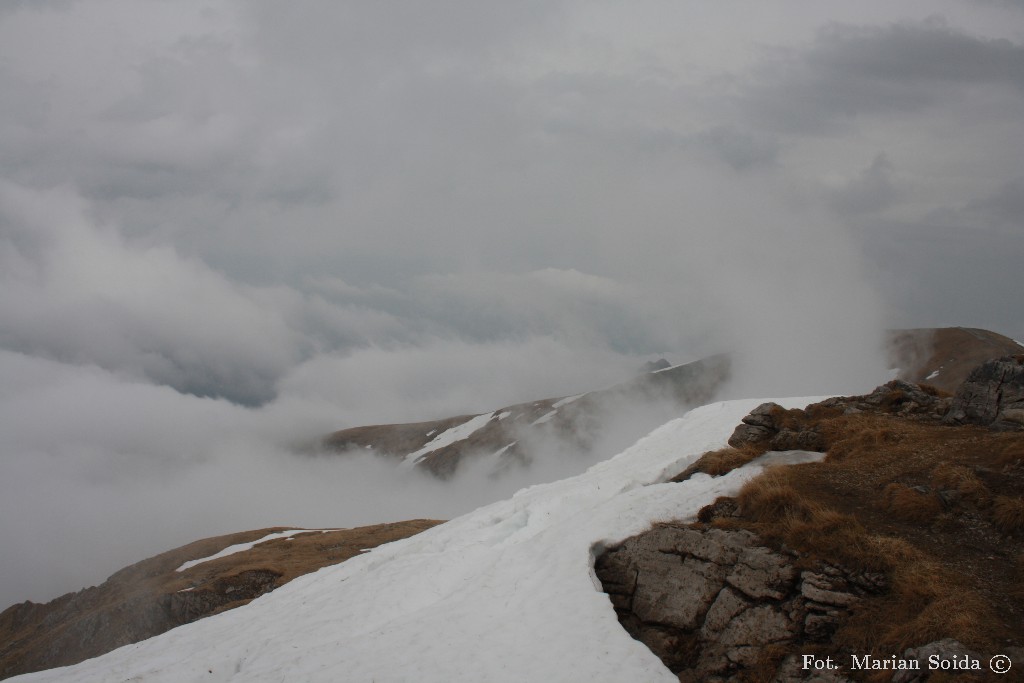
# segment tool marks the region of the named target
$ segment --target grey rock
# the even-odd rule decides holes
[[[988,361],[974,369],[956,392],[944,420],[953,424],[975,424],[985,426],[996,424],[998,429],[1013,430],[1024,429],[1024,422],[1017,422],[1018,412],[1024,410],[1024,356],[1008,356]]]
[[[677,558],[672,562],[652,563],[640,570],[633,599],[633,612],[642,622],[665,625],[687,630],[695,630],[720,590],[724,576],[724,570],[717,565],[688,557],[682,561]]]
[[[748,444],[754,444],[759,443],[768,439],[773,435],[773,431],[767,427],[746,424],[742,423],[736,427],[733,433],[728,440],[728,444],[735,448],[740,448]]]
[[[1024,409],[1004,409],[999,413],[994,421],[989,425],[992,430],[999,431],[1019,431],[1024,429]]]
[[[785,597],[793,583],[795,571],[789,560],[765,547],[755,547],[744,550],[731,572],[727,575],[726,582],[750,597],[755,599],[768,598],[779,600]]]
[[[778,451],[801,450],[820,452],[824,452],[827,448],[824,435],[816,431],[810,430],[802,430],[796,431],[782,428],[776,435],[771,438],[769,446],[773,450]]]
[[[777,426],[773,417],[773,412],[784,410],[782,406],[772,402],[768,402],[760,405],[755,408],[746,416],[742,418],[742,422],[749,425],[763,427],[770,430],[776,430]]]
[[[792,623],[781,611],[770,605],[758,605],[742,612],[729,622],[728,626],[722,631],[718,638],[718,644],[725,646],[750,646],[761,645],[791,639],[794,635]]]
[[[773,643],[825,642],[848,616],[847,606],[864,594],[878,594],[885,588],[885,576],[867,572],[854,573],[839,566],[821,564],[813,571],[797,572],[793,552],[771,550],[749,531],[665,526],[647,531],[602,554],[595,561],[595,571],[616,608],[621,623],[631,635],[647,645],[683,681],[734,681],[763,664],[764,647]],[[795,678],[780,678],[776,680],[799,680],[821,673],[821,683],[845,680],[841,677],[827,677],[825,672],[802,672]]]
[[[843,590],[836,590],[836,582],[823,574],[805,571],[801,575],[801,580],[800,592],[807,600],[827,605],[846,607],[852,604],[858,600],[857,596]]]
[[[721,590],[708,612],[701,630],[701,635],[708,639],[714,639],[729,623],[735,617],[741,612],[749,608],[751,604],[735,591],[727,587]]]
[[[688,554],[703,560],[721,565],[733,565],[744,550],[754,544],[756,537],[748,531],[726,531],[718,529],[711,529],[703,532],[692,530],[693,535],[688,535],[685,550]],[[678,546],[683,549],[683,543]]]

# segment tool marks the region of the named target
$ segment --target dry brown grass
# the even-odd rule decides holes
[[[996,496],[991,509],[991,516],[993,524],[1004,533],[1012,533],[1024,531],[1024,499],[1018,497]]]
[[[956,491],[969,501],[980,507],[988,506],[991,496],[988,489],[972,470],[964,466],[951,464],[947,462],[943,462],[934,468],[931,474],[931,482],[938,488]]]
[[[773,523],[789,517],[803,514],[808,504],[795,489],[790,485],[786,469],[782,467],[770,467],[760,476],[750,481],[743,486],[737,498],[743,518],[760,523]]]
[[[840,512],[803,494],[792,476],[796,468],[769,468],[762,476],[747,483],[739,494],[740,513],[762,537],[809,555],[809,559],[837,562],[853,570],[884,571],[890,578],[890,594],[871,602],[844,626],[834,642],[843,644],[857,651],[902,652],[906,647],[948,637],[976,645],[985,640],[979,637],[993,621],[992,610],[983,599],[939,563],[905,539],[871,532],[853,515]],[[899,508],[902,518],[933,517],[939,510],[939,501],[900,484],[887,486],[882,497]]]
[[[993,435],[992,458],[993,465],[1002,469],[1011,468],[1024,468],[1024,439],[1011,433]]]
[[[942,506],[939,500],[933,495],[920,492],[903,484],[894,482],[887,485],[883,492],[886,508],[893,514],[906,521],[923,523],[932,521],[942,511]]]
[[[1019,434],[998,434],[974,427],[951,427],[887,415],[862,413],[845,416],[811,409],[804,413],[805,426],[818,426],[830,447],[824,462],[767,469],[762,476],[747,483],[738,495],[739,517],[715,521],[717,525],[748,528],[772,544],[800,551],[800,563],[837,562],[849,568],[886,572],[890,588],[888,594],[863,601],[829,646],[835,653],[842,650],[888,654],[950,636],[981,652],[1004,646],[1007,638],[1024,643],[1024,545],[1018,532],[1024,527],[1024,438]],[[938,491],[955,491],[960,495],[939,497]]]
[[[671,480],[677,482],[684,481],[694,474],[700,472],[715,476],[719,476],[748,463],[765,452],[765,448],[748,445],[740,448],[727,447],[713,451],[706,452],[697,460]]]
[[[698,462],[699,470],[713,476],[720,476],[749,462],[758,456],[754,449],[739,449],[729,447],[709,452],[703,455]]]

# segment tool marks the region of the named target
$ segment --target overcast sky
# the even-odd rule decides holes
[[[136,558],[210,533],[271,524],[347,524],[359,514],[331,516],[324,471],[307,469],[281,494],[289,441],[357,424],[429,419],[610,385],[659,355],[678,363],[727,349],[737,350],[746,387],[763,395],[860,391],[887,379],[877,340],[885,327],[974,325],[1024,339],[1024,305],[1019,282],[1024,252],[1024,3],[998,0],[630,2],[407,2],[132,0],[9,0],[0,4],[0,553],[0,605],[79,587]],[[408,506],[381,511],[378,517],[431,514]],[[250,495],[223,494],[245,472]],[[55,566],[71,553],[89,572]],[[281,503],[252,514],[276,490]]]

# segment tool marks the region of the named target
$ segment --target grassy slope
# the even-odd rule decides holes
[[[943,638],[955,638],[982,653],[997,653],[1007,646],[1024,644],[1024,433],[994,433],[976,426],[944,426],[936,418],[901,416],[883,411],[843,415],[840,409],[811,407],[806,411],[788,411],[786,418],[793,426],[816,427],[825,434],[829,455],[819,463],[772,468],[746,486],[737,498],[739,514],[706,520],[719,527],[751,529],[773,544],[800,551],[809,566],[819,559],[887,573],[891,588],[887,595],[864,601],[822,654],[874,653],[882,657]],[[729,449],[709,453],[695,469],[717,475],[753,457],[757,449]]]

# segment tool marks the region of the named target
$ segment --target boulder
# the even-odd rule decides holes
[[[999,430],[1024,430],[1024,355],[1004,357],[988,361],[974,369],[956,392],[944,420],[951,424],[975,424]]]
[[[875,595],[885,591],[884,577],[821,563],[812,570],[797,571],[795,553],[770,549],[749,531],[663,525],[629,539],[597,557],[594,570],[626,631],[649,647],[683,681],[737,681],[764,665],[766,648],[775,644],[826,643],[848,616],[850,608],[865,595]],[[806,672],[799,676],[779,678],[775,680],[802,680]]]
[[[799,450],[823,452],[828,448],[822,433],[795,423],[784,428],[778,419],[787,412],[777,403],[767,402],[758,406],[742,419],[741,424],[736,427],[727,443],[735,449],[750,445],[762,446],[766,449],[778,451]]]

